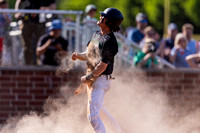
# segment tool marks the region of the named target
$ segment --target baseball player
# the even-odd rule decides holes
[[[74,52],[71,57],[73,61],[74,60],[79,59],[87,62],[87,70],[86,75],[82,76],[81,78],[81,82],[87,84],[88,102],[88,118],[90,122],[96,133],[106,133],[106,131],[104,125],[100,116],[100,114],[112,125],[108,125],[114,127],[115,133],[121,132],[120,126],[118,124],[114,119],[108,112],[103,105],[104,96],[107,91],[108,91],[110,87],[111,75],[113,71],[114,60],[114,56],[117,54],[118,50],[118,44],[115,36],[113,32],[116,32],[120,30],[119,26],[123,20],[123,16],[122,14],[118,9],[114,8],[108,8],[101,12],[100,13],[100,20],[96,23],[100,27],[100,31],[95,32],[93,35],[92,39],[90,41],[87,46],[87,50],[85,52],[81,53]]]

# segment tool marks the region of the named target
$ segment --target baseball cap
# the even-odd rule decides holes
[[[90,4],[86,6],[85,12],[88,13],[92,10],[97,10],[96,6],[92,4]]]
[[[178,29],[176,24],[175,23],[171,23],[168,25],[168,29],[171,30],[177,30]]]
[[[144,23],[148,23],[148,21],[147,16],[143,13],[138,13],[136,16],[136,21],[139,22]]]
[[[56,19],[52,21],[52,24],[49,28],[49,30],[58,29],[60,29],[61,31],[62,27],[62,21],[58,19]]]

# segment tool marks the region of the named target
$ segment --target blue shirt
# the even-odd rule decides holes
[[[165,41],[166,44],[165,47],[168,48],[172,49],[174,46],[174,40],[173,40],[169,38],[162,40]]]
[[[185,57],[190,54],[190,50],[189,52],[186,48],[185,50],[178,50],[177,53],[176,57],[173,63],[176,67],[184,67],[188,68],[189,66],[189,65],[186,60]],[[178,48],[174,47],[173,47],[171,51],[170,55],[173,56],[176,54],[176,49]]]
[[[137,43],[138,43],[144,38],[144,34],[143,34],[136,28],[134,28],[128,32],[128,38],[127,36],[128,39]]]
[[[188,52],[189,50],[189,56],[191,54],[195,54],[196,52],[196,41],[192,39],[188,42],[186,49],[187,49]]]

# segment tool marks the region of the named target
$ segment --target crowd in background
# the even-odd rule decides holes
[[[159,62],[155,56],[159,56],[176,67],[195,68],[199,66],[200,60],[200,43],[192,38],[194,29],[193,25],[188,23],[183,24],[180,32],[175,22],[173,22],[168,25],[167,36],[162,38],[153,26],[149,25],[149,21],[147,16],[143,13],[138,13],[133,21],[136,21],[136,26],[131,26],[127,28],[124,34],[129,41],[133,42],[142,49],[139,51],[135,51],[133,47],[128,51],[129,59],[135,67],[146,68],[158,68]],[[62,26],[62,20],[58,19],[58,16],[55,15],[50,17],[51,19],[47,20],[47,17],[43,16],[47,14],[30,14],[16,13],[14,16],[15,19],[23,21],[20,26],[21,34],[23,38],[23,43],[24,65],[50,65],[57,66],[60,62],[59,58],[67,55],[68,47],[68,38],[63,38],[61,34]],[[55,0],[16,0],[15,9],[26,9],[49,10],[56,10],[56,5]],[[2,58],[3,48],[3,42],[6,35],[6,27],[9,27],[9,24],[12,20],[12,15],[8,13],[0,13],[0,55]],[[97,12],[97,8],[94,4],[89,4],[85,9],[85,16],[82,22],[83,25],[92,26],[96,25],[97,20],[95,16]],[[9,8],[6,0],[0,0],[0,9]],[[87,34],[92,36],[93,30],[87,28],[85,33],[83,36]],[[52,23],[50,27],[46,30],[45,24],[48,20]],[[85,42],[90,40],[84,40]]]
[[[200,49],[200,45],[198,41],[197,41],[192,38],[193,34],[194,28],[192,24],[188,23],[183,24],[182,27],[181,31],[179,31],[177,26],[176,23],[170,23],[168,26],[167,37],[164,38],[160,38],[159,34],[156,32],[155,28],[149,25],[148,24],[148,20],[147,16],[143,13],[138,13],[136,16],[136,22],[137,24],[135,28],[129,28],[127,31],[127,39],[128,39],[138,45],[141,49],[142,50],[138,52],[134,52],[134,50],[130,50],[129,53],[133,58],[133,63],[136,67],[147,68],[154,68],[158,67],[158,62],[155,57],[155,56],[159,56],[170,63],[171,63],[177,68],[187,68],[191,67],[193,68],[198,67],[199,61],[200,63],[200,55],[199,51]]]

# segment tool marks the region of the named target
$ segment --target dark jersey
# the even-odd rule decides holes
[[[118,44],[116,38],[113,33],[113,32],[110,33],[105,35],[101,35],[100,32],[100,31],[96,32],[95,32],[89,44],[88,45],[88,50],[87,54],[88,60],[88,64],[92,64],[94,67],[101,61],[107,64],[108,64],[106,70],[100,75],[108,75],[112,74],[114,65],[114,56],[117,54],[118,50]]]
[[[46,50],[43,57],[42,58],[42,63],[45,65],[58,65],[59,63],[58,64],[58,59],[56,55],[56,54],[58,51],[53,43],[52,43]],[[62,49],[66,51],[67,51],[68,43],[68,41],[64,39],[64,38],[60,36],[60,37],[55,40],[56,44],[59,43],[57,44],[61,45]],[[49,39],[53,39],[53,37],[48,34],[44,34],[46,35],[41,36],[39,40],[37,45],[39,46],[37,47],[40,47],[44,45]]]

